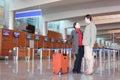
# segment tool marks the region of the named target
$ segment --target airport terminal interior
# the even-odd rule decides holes
[[[120,80],[120,24],[120,0],[0,0],[0,80]],[[72,70],[74,66],[74,62],[76,58],[74,53],[71,51],[72,45],[72,41],[65,44],[64,40],[68,38],[71,34],[72,30],[74,30],[73,25],[74,22],[79,22],[82,31],[84,32],[86,24],[83,17],[88,14],[92,15],[92,21],[96,26],[97,30],[96,41],[93,48],[94,62],[94,73],[91,75],[86,75],[85,72],[86,68],[84,56],[82,59],[82,64],[81,69],[82,73],[73,73]],[[66,73],[60,73],[62,69],[57,73],[53,73],[53,62],[57,61],[60,58],[53,59],[55,54],[59,54],[65,56],[64,59],[66,59],[68,63],[60,62],[65,64],[61,66],[68,65]],[[59,63],[54,63],[57,64]]]

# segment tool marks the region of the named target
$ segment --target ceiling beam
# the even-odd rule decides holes
[[[111,34],[115,33],[113,34],[120,33],[120,29],[118,30],[107,30],[99,31],[98,30],[97,35],[101,35],[110,34]]]
[[[97,29],[97,31],[104,31],[107,30],[105,31],[110,30],[120,30],[120,28],[116,28],[112,27],[114,28],[107,27],[108,28],[103,29],[105,28],[101,29]],[[105,27],[107,26],[103,26]],[[97,28],[98,28],[98,27],[97,26]]]
[[[93,22],[96,24],[105,24],[112,23],[116,23],[120,22],[120,14],[111,14],[113,15],[109,15],[97,16],[93,17]]]

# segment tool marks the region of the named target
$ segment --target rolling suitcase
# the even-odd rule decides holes
[[[53,54],[53,60],[52,69],[53,73],[58,74],[63,74],[68,73],[68,68],[69,70],[68,63],[68,54],[56,53],[57,54]]]

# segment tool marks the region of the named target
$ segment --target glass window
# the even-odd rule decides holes
[[[16,27],[17,25],[18,29],[24,29],[20,27],[25,27],[26,25],[25,26],[21,26],[21,24],[25,23],[23,24],[29,24],[35,26],[35,32],[38,33],[39,33],[40,28],[42,21],[42,13],[41,9],[37,10],[33,10],[20,12],[16,12],[15,19]]]
[[[59,32],[60,32],[60,21],[57,21],[53,22],[48,22],[47,26],[48,28],[48,30]]]
[[[71,28],[67,28],[66,30],[66,34],[69,35],[71,35],[72,30],[74,30],[74,28],[72,26]]]
[[[16,25],[18,26],[22,23],[26,23],[32,25],[36,26],[35,27],[35,28],[39,28],[39,17],[34,17],[30,18],[26,18],[20,19],[16,19]]]

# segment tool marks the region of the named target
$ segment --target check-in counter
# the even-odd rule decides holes
[[[31,58],[33,53],[33,49],[31,48],[26,48],[22,47],[24,48],[16,47],[14,48],[13,49],[13,56],[17,56],[19,58],[23,58],[27,57]]]

